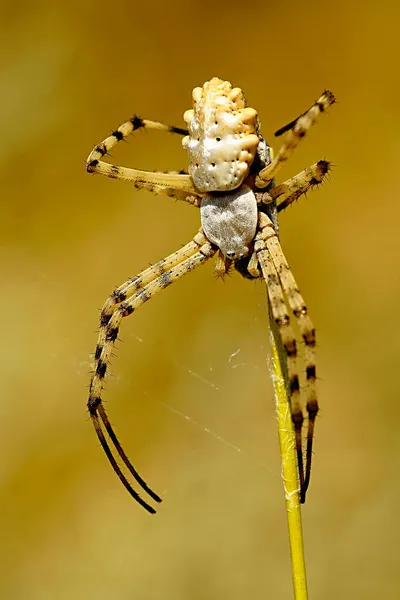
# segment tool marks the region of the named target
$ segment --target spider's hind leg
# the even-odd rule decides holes
[[[320,97],[305,113],[277,132],[279,134],[288,131],[287,136],[284,143],[270,164],[260,171],[256,179],[256,186],[259,188],[265,188],[273,179],[277,173],[290,157],[300,142],[317,120],[320,114],[335,102],[335,98],[333,94],[326,90]]]
[[[134,116],[128,121],[119,126],[113,133],[94,147],[87,160],[87,172],[95,174],[101,174],[114,179],[124,180],[133,183],[137,189],[147,189],[156,193],[163,193],[184,200],[186,196],[190,194],[194,195],[198,194],[188,174],[154,172],[124,167],[110,164],[102,160],[116,144],[125,139],[132,133],[141,128],[158,130],[183,135],[187,134],[186,130]]]

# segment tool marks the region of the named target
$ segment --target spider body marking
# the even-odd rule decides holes
[[[157,503],[162,499],[149,488],[128,459],[109,421],[102,402],[103,383],[123,318],[130,315],[159,292],[216,255],[216,273],[223,276],[233,263],[237,271],[246,278],[262,278],[265,282],[272,315],[278,327],[287,359],[290,394],[290,408],[295,431],[299,478],[300,500],[304,502],[310,480],[314,427],[318,409],[315,384],[315,332],[305,304],[278,240],[278,213],[325,179],[331,164],[323,159],[276,187],[274,181],[277,173],[318,118],[336,99],[327,90],[305,113],[278,131],[276,135],[286,133],[286,138],[276,157],[272,157],[272,150],[261,135],[256,110],[247,107],[241,90],[218,78],[213,79],[193,91],[193,108],[183,115],[190,131],[135,117],[124,123],[102,142],[96,145],[87,160],[87,171],[131,182],[136,189],[145,189],[179,199],[199,208],[202,227],[187,245],[132,278],[113,291],[101,311],[99,336],[94,357],[95,363],[90,385],[88,409],[99,440],[115,472],[131,495],[151,514],[156,510],[136,492],[118,464],[114,450],[123,462],[127,470],[146,493]],[[151,172],[112,165],[102,160],[116,144],[141,127],[185,136],[182,142],[189,155],[189,174]],[[297,361],[297,343],[291,326],[290,311],[298,326],[305,348],[305,387],[300,389]],[[304,466],[302,434],[304,419],[301,400],[304,394],[308,418],[307,439]]]

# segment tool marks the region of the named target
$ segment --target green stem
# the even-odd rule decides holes
[[[295,600],[307,600],[308,596],[304,552],[301,514],[297,465],[297,460],[295,448],[295,438],[289,403],[288,384],[286,357],[274,319],[270,316],[270,333],[272,352],[271,374],[274,390],[282,465],[282,475],[285,497],[290,549],[291,555],[292,574]]]

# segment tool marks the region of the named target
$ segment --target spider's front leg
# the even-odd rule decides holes
[[[303,415],[301,404],[300,389],[297,365],[297,344],[290,321],[290,317],[286,305],[284,295],[277,270],[271,256],[266,247],[266,240],[270,237],[277,237],[271,220],[265,215],[261,213],[259,222],[260,228],[256,236],[253,255],[249,264],[253,262],[255,255],[266,283],[270,309],[274,320],[278,328],[287,359],[287,363],[289,383],[289,399],[291,415],[294,426],[300,488],[300,495],[304,487],[304,473],[302,439]]]
[[[315,340],[315,330],[300,292],[283,252],[271,220],[264,214],[260,212],[259,221],[259,230],[256,236],[255,250],[267,287],[272,313],[281,335],[284,348],[287,354],[291,410],[295,431],[300,483],[300,501],[304,504],[311,474],[312,450],[315,422],[318,411],[318,405],[316,393]],[[296,342],[290,324],[289,316],[286,307],[285,296],[298,325],[305,345],[306,397],[306,405],[308,416],[308,424],[306,454],[306,466],[304,471],[303,466],[302,435],[303,415],[300,402],[300,389],[296,363],[297,353]]]
[[[148,512],[155,513],[154,508],[147,503],[132,487],[119,466],[112,452],[103,430],[103,426],[116,451],[133,477],[150,497],[157,502],[161,502],[161,498],[151,490],[135,469],[125,453],[109,421],[102,402],[103,383],[106,373],[114,344],[118,337],[120,325],[123,318],[131,314],[160,291],[164,289],[205,262],[216,253],[216,249],[208,242],[201,230],[194,239],[181,249],[150,267],[115,290],[104,305],[100,319],[100,332],[95,354],[95,364],[90,386],[88,408],[92,421],[101,444],[115,472],[125,487],[136,501],[140,503]]]
[[[278,273],[281,284],[289,304],[297,323],[303,340],[305,345],[305,351],[304,355],[306,378],[306,407],[308,415],[308,424],[306,454],[306,466],[304,480],[304,484],[301,489],[301,502],[305,503],[305,496],[309,485],[311,473],[312,451],[315,422],[319,408],[317,400],[316,385],[315,347],[316,347],[315,329],[309,316],[307,308],[279,242],[278,237],[270,237],[264,242],[267,248]]]

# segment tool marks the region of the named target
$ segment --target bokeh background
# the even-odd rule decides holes
[[[394,2],[214,2],[41,1],[2,4],[0,48],[2,201],[0,205],[1,283],[1,555],[0,596],[6,600],[87,599],[195,600],[293,597],[276,425],[268,366],[267,304],[264,286],[236,276],[217,282],[210,263],[166,291],[124,322],[106,393],[108,414],[134,463],[165,500],[153,518],[134,503],[117,480],[100,449],[85,408],[91,356],[95,346],[98,310],[113,287],[188,241],[200,225],[197,209],[170,199],[135,191],[127,184],[85,174],[85,159],[92,147],[133,113],[183,126],[182,114],[190,105],[192,88],[217,75],[243,88],[250,106],[258,109],[265,138],[272,140],[274,131],[306,109],[325,87],[335,92],[339,101],[320,121],[280,176],[282,180],[323,157],[336,165],[329,182],[281,216],[281,240],[317,328],[320,414],[317,425],[312,483],[303,513],[310,599],[399,598],[400,581],[398,560],[399,434],[399,196],[397,178],[400,157],[398,3]],[[151,169],[179,169],[188,165],[178,137],[142,131],[113,152],[117,163]]]

